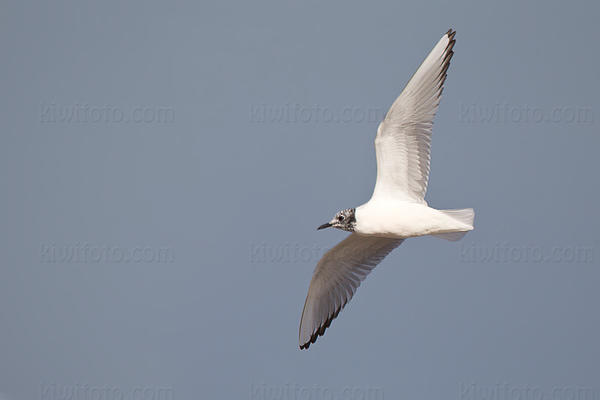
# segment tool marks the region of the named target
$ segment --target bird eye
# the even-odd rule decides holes
[[[338,221],[342,221],[344,218],[345,217],[341,215],[339,216],[338,217]]]

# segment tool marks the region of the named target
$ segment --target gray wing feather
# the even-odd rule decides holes
[[[394,239],[369,236],[363,236],[353,233],[325,254],[317,264],[310,285],[302,314],[299,331],[299,341],[301,349],[306,349],[322,335],[343,308],[350,300],[366,276],[396,247],[402,243],[404,239]]]

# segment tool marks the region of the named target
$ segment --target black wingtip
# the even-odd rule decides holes
[[[311,344],[315,343],[319,336],[323,336],[325,332],[330,326],[333,320],[338,316],[340,312],[345,306],[348,302],[344,302],[325,322],[325,323],[318,328],[311,336],[308,342],[304,343],[299,346],[301,350],[309,348]]]
[[[450,28],[446,34],[448,37],[449,41],[446,47],[445,52],[446,54],[442,62],[443,64],[442,70],[440,71],[439,78],[440,79],[439,86],[440,90],[438,94],[438,98],[441,97],[443,90],[443,86],[445,82],[447,75],[447,71],[454,53],[453,49],[456,42],[454,38],[456,34],[456,31]]]

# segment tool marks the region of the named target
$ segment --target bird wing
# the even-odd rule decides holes
[[[404,239],[395,239],[370,236],[362,236],[352,233],[323,256],[316,266],[310,285],[302,314],[299,331],[299,343],[301,349],[306,349],[322,335],[343,308],[350,300],[360,284],[375,267],[386,256],[396,247],[402,243]]]
[[[439,41],[420,66],[391,107],[383,121],[379,125],[375,141],[377,164],[377,178],[373,197],[388,197],[425,203],[424,198],[426,192],[430,167],[430,148],[433,119],[436,114],[453,51],[455,31],[449,30]]]

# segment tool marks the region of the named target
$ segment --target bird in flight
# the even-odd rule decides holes
[[[453,210],[439,210],[429,207],[424,198],[426,192],[430,167],[430,149],[432,125],[439,103],[453,51],[455,32],[451,28],[438,42],[416,71],[379,125],[375,139],[377,166],[377,176],[374,191],[370,200],[361,206],[339,211],[332,220],[318,227],[322,229],[332,227],[352,233],[324,255],[315,268],[303,309],[299,330],[299,349],[306,349],[322,335],[344,306],[348,303],[363,280],[389,253],[407,238],[430,235],[453,241],[458,240],[473,228],[474,212],[472,208]]]

